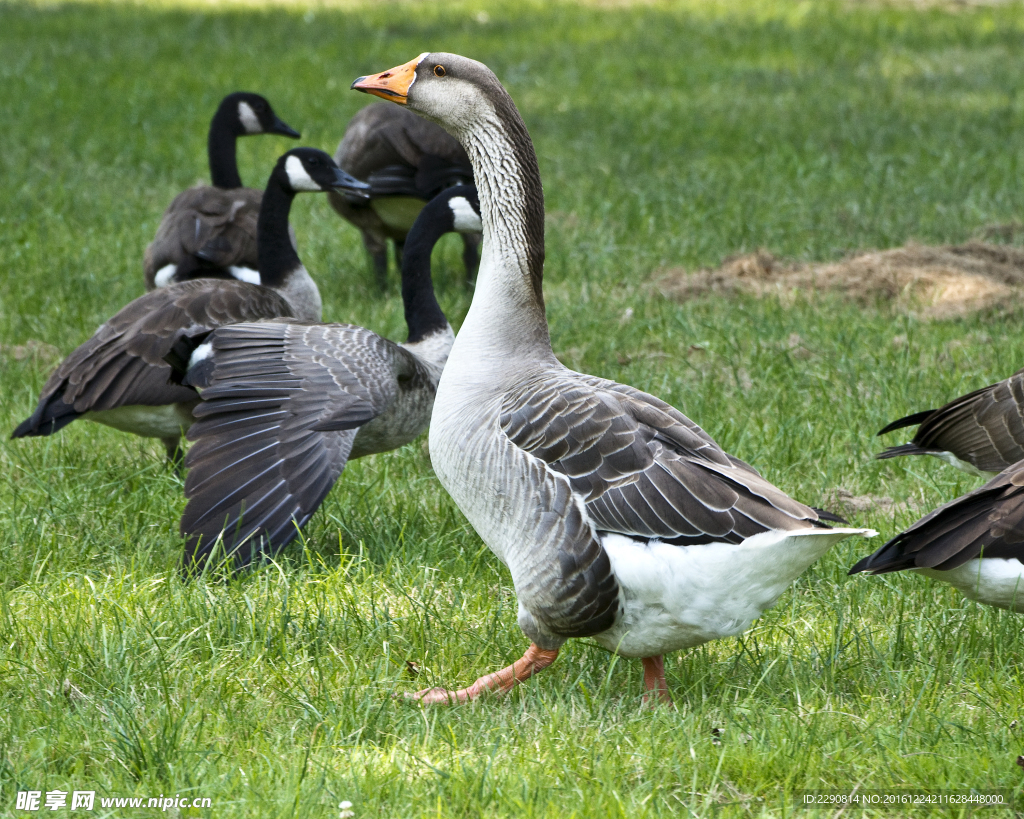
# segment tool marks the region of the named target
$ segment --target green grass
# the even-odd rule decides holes
[[[346,89],[356,75],[393,66],[425,50],[456,50],[491,64],[517,101],[536,142],[548,206],[547,306],[556,351],[568,365],[642,387],[669,400],[799,500],[819,505],[831,487],[914,500],[919,510],[857,517],[886,537],[978,483],[933,461],[874,462],[875,431],[890,420],[1007,376],[1024,362],[1020,307],[939,323],[831,300],[706,299],[678,305],[650,286],[659,268],[709,266],[758,246],[797,259],[835,259],[854,248],[964,240],[982,225],[1024,218],[1023,6],[923,11],[879,4],[691,3],[607,7],[507,2],[250,6],[0,3],[0,345],[41,339],[67,353],[142,289],[141,254],[171,196],[205,174],[205,128],[220,96],[239,87],[263,92],[308,144],[333,150],[349,117],[368,100]],[[579,640],[568,645],[554,666],[503,701],[427,711],[391,696],[433,684],[460,685],[519,656],[525,646],[509,578],[432,477],[425,441],[351,465],[299,542],[275,565],[225,583],[179,581],[181,482],[161,467],[161,446],[82,422],[49,439],[0,442],[0,814],[12,815],[16,791],[95,789],[99,795],[209,795],[214,817],[335,817],[346,798],[361,817],[834,816],[793,807],[801,790],[927,788],[1021,793],[1024,709],[1020,617],[967,602],[949,588],[915,576],[846,577],[846,567],[880,542],[846,541],[819,562],[745,635],[667,658],[677,712],[641,708],[641,668]],[[320,281],[328,320],[354,321],[401,339],[403,327],[397,282],[380,298],[356,233],[311,194],[298,199],[292,215],[305,263]],[[29,415],[52,361],[16,358],[0,351],[0,431]],[[466,312],[457,240],[447,238],[434,259],[440,299],[457,326]],[[269,137],[240,143],[242,178],[257,186],[290,141]],[[812,355],[794,357],[787,340],[796,332]]]

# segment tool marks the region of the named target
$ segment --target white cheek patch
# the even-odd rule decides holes
[[[169,284],[176,273],[177,269],[177,265],[173,264],[168,264],[158,270],[154,277],[154,283],[156,287],[163,287]]]
[[[261,277],[259,272],[254,269],[242,266],[230,266],[228,270],[231,276],[237,280],[257,285],[261,285]]]
[[[471,232],[482,232],[482,224],[480,216],[470,203],[465,197],[458,196],[449,200],[449,206],[453,215],[454,229],[460,233]]]
[[[297,191],[318,191],[322,190],[321,186],[316,183],[309,175],[300,159],[295,156],[289,156],[286,161],[285,168],[291,187]]]
[[[213,356],[213,349],[212,342],[205,342],[196,348],[193,352],[189,360],[188,369],[191,369],[201,362]]]
[[[238,116],[247,134],[259,134],[263,132],[263,127],[255,113],[249,104],[245,102],[240,102],[238,106]]]

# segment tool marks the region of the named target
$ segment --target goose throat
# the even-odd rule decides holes
[[[515,302],[533,301],[543,317],[544,209],[543,192],[535,153],[529,135],[514,108],[504,111],[499,103],[495,114],[461,135],[463,144],[472,162],[479,196],[485,241],[481,263],[481,279],[477,288],[499,284],[482,279],[491,277],[486,268],[501,268],[502,288]]]

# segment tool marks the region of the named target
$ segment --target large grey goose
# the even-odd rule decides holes
[[[938,409],[922,411],[894,421],[881,430],[877,435],[883,435],[905,427],[920,425],[909,443],[887,449],[876,457],[880,459],[923,454],[935,456],[967,473],[991,478],[1024,458],[1024,370],[1020,370],[1009,378],[957,398]]]
[[[464,145],[472,162],[480,200],[484,242],[474,299],[452,350],[438,388],[429,433],[431,460],[436,474],[488,546],[509,567],[519,604],[518,623],[532,643],[519,661],[460,690],[428,689],[413,695],[424,703],[459,702],[491,690],[503,692],[550,664],[568,637],[590,637],[609,651],[643,660],[646,697],[671,702],[664,673],[663,654],[739,633],[777,599],[792,581],[836,542],[852,534],[873,535],[872,530],[826,527],[816,510],[790,499],[751,467],[724,452],[700,427],[662,400],[632,387],[567,369],[553,356],[543,302],[544,218],[543,194],[533,144],[513,101],[491,71],[481,63],[453,54],[428,52],[395,69],[355,80],[352,87],[400,104],[443,125]]]
[[[300,134],[281,120],[263,96],[247,92],[233,92],[222,100],[210,124],[207,145],[211,184],[194,186],[177,195],[165,211],[154,239],[146,248],[143,265],[147,290],[197,278],[232,278],[259,284],[256,230],[262,191],[243,187],[237,166],[236,141],[239,136],[270,134],[299,138]]]
[[[472,169],[465,151],[457,141],[440,127],[403,109],[376,103],[361,109],[350,121],[335,154],[338,166],[370,185],[369,201],[332,193],[329,198],[337,213],[358,228],[371,258],[379,287],[385,287],[388,266],[387,240],[394,242],[397,265],[401,270],[401,255],[406,236],[422,207],[446,187],[472,183]],[[463,257],[468,282],[474,277],[478,263],[479,233],[463,233],[464,250]]]
[[[433,293],[430,252],[443,233],[481,230],[475,188],[462,186],[445,189],[421,211],[408,236],[403,263],[402,292],[409,339],[397,344],[356,325],[300,323],[285,319],[233,325],[179,340],[173,356],[189,367],[176,375],[197,388],[205,401],[194,411],[197,420],[187,435],[193,443],[187,456],[186,505],[181,521],[181,533],[187,540],[184,567],[187,574],[227,557],[235,569],[276,553],[293,539],[318,508],[351,459],[399,448],[421,434],[429,423],[436,386],[455,336]]]
[[[169,383],[170,368],[163,360],[181,335],[236,322],[286,316],[313,321],[321,318],[321,300],[317,286],[301,262],[290,237],[288,216],[295,193],[339,187],[357,191],[367,186],[339,170],[329,155],[317,149],[299,148],[282,155],[268,180],[259,217],[259,260],[263,286],[235,280],[199,279],[166,286],[135,299],[102,325],[91,338],[70,354],[47,379],[35,412],[14,430],[12,438],[50,435],[81,417],[141,436],[161,439],[173,464],[179,460],[181,432],[192,424],[196,395],[193,390]]]
[[[910,569],[932,578],[950,583],[970,599],[997,607],[1024,613],[1024,459],[1007,468],[983,486],[933,511],[853,566],[849,574],[864,572],[880,574]]]

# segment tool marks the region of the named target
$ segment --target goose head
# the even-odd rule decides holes
[[[300,192],[337,190],[349,196],[360,198],[368,198],[369,185],[356,179],[339,168],[331,156],[319,149],[304,147],[290,150],[279,158],[274,173],[285,189],[294,193]]]
[[[543,193],[535,151],[528,132],[510,95],[487,65],[460,55],[442,52],[427,52],[404,64],[384,72],[357,78],[350,87],[401,105],[445,128],[462,144],[470,158],[478,191],[485,243],[477,292],[488,292],[489,282],[496,282],[506,303],[515,302],[531,315],[527,326],[518,317],[509,321],[529,328],[523,332],[542,346],[548,344],[542,288],[544,252],[544,212]],[[501,241],[487,242],[487,236],[501,237]]]
[[[459,138],[474,124],[492,117],[495,111],[511,103],[507,93],[490,69],[482,63],[460,55],[442,52],[427,52],[402,65],[384,72],[357,78],[350,87],[399,104],[441,125]]]
[[[234,92],[223,99],[215,116],[227,125],[230,124],[232,132],[237,136],[265,134],[275,134],[298,139],[301,134],[283,122],[275,113],[268,100],[261,95],[249,92]]]

